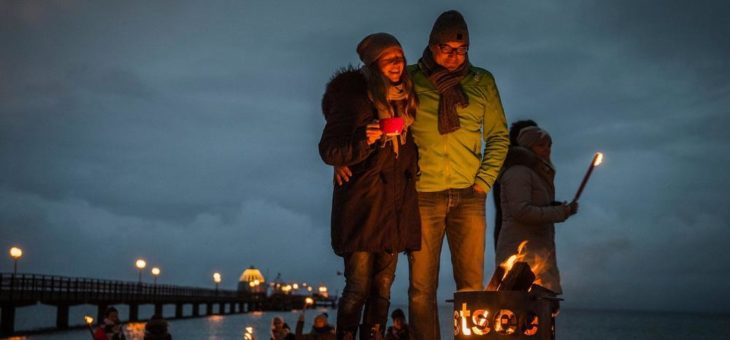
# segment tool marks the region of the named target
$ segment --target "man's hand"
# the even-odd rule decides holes
[[[380,130],[380,126],[379,123],[375,122],[376,123],[371,123],[367,125],[366,130],[366,135],[367,145],[371,145],[381,138],[382,134],[382,130]]]
[[[486,191],[479,186],[480,185],[474,184],[473,187],[474,192],[476,192],[482,194],[486,194]]]
[[[352,177],[352,173],[348,166],[335,166],[334,169],[334,175],[336,183],[340,186],[342,186],[345,182],[349,182],[350,177]]]

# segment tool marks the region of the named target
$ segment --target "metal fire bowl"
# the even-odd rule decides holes
[[[535,297],[526,292],[518,291],[466,291],[454,293],[454,338],[463,340],[472,339],[554,339],[554,322],[551,311],[551,301]]]

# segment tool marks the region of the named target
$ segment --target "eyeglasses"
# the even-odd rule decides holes
[[[450,54],[455,53],[458,55],[465,55],[468,51],[469,46],[463,46],[456,48],[454,48],[448,45],[444,44],[439,44],[438,46],[441,53],[446,54]]]

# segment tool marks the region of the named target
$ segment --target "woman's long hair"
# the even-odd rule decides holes
[[[367,82],[367,88],[370,96],[373,101],[376,108],[391,108],[387,98],[388,88],[392,86],[390,80],[382,74],[378,65],[377,60],[369,65],[362,66],[362,70]],[[404,87],[408,93],[408,97],[406,107],[402,114],[406,115],[405,119],[411,123],[415,117],[418,102],[414,90],[412,81],[405,67],[407,63],[404,57],[404,68],[400,80]]]

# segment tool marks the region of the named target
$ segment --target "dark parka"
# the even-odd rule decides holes
[[[335,166],[349,166],[352,173],[350,180],[341,186],[334,184],[331,220],[331,242],[335,253],[339,255],[355,251],[377,252],[381,251],[396,252],[419,249],[421,237],[415,178],[417,170],[417,150],[411,135],[407,134],[406,145],[401,145],[397,159],[390,144],[382,147],[380,141],[368,146],[366,139],[366,125],[377,119],[377,111],[368,97],[365,76],[358,70],[348,69],[335,74],[327,86],[322,102],[322,108],[326,123],[319,145],[320,156],[327,164]]]

